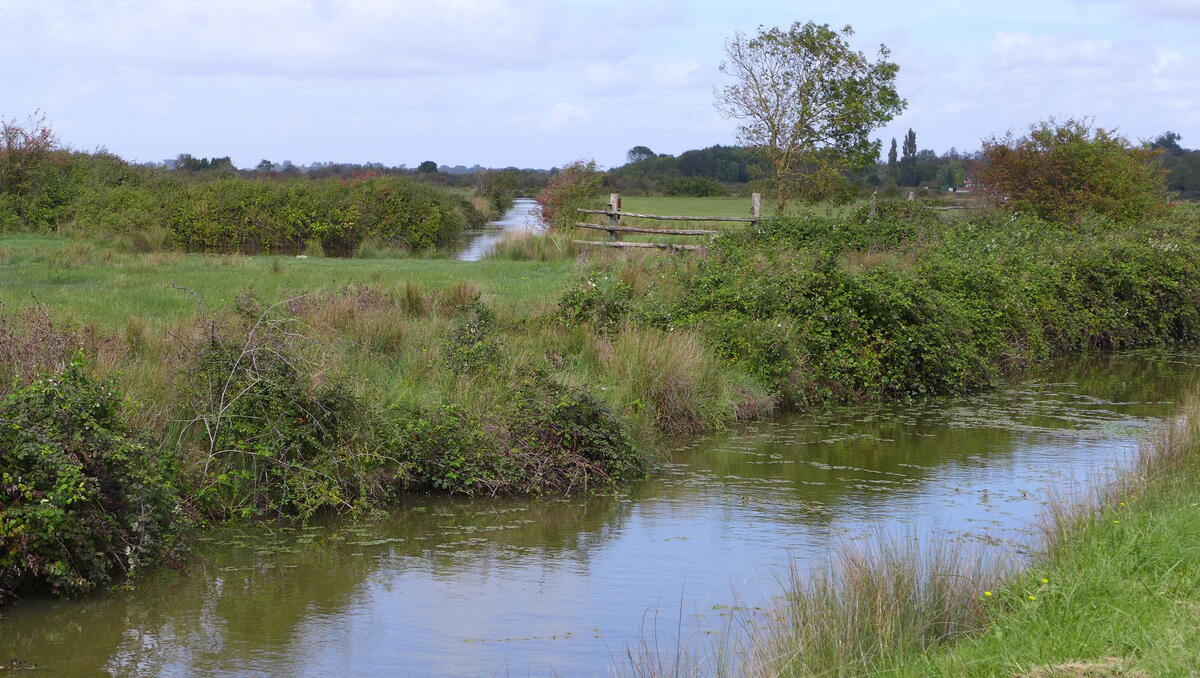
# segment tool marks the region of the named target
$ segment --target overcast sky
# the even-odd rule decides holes
[[[1135,139],[1148,139],[1168,129],[1182,133],[1184,147],[1200,148],[1200,0],[1011,0],[1007,2],[808,1],[400,0],[0,0],[0,118],[24,118],[36,109],[44,113],[65,143],[82,150],[102,146],[129,159],[158,161],[186,151],[198,156],[231,155],[238,166],[252,166],[261,160],[380,162],[413,166],[426,159],[452,165],[548,167],[576,159],[594,159],[606,167],[621,164],[627,149],[640,144],[666,154],[735,140],[735,125],[717,114],[712,102],[725,40],[735,32],[808,20],[855,27],[855,46],[872,54],[884,42],[901,68],[898,84],[909,110],[876,135],[888,141],[912,126],[922,149],[976,149],[981,138],[1049,116],[1088,116]]]

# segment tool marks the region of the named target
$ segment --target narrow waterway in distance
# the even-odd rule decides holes
[[[536,200],[519,197],[499,220],[488,222],[483,229],[468,230],[463,234],[464,244],[456,259],[463,261],[479,261],[489,254],[499,242],[514,232],[539,232],[544,228],[540,219],[539,208]]]
[[[1200,350],[1132,352],[1065,362],[1011,388],[972,397],[846,408],[793,416],[685,444],[675,452],[665,472],[646,482],[606,495],[537,500],[416,497],[381,520],[291,527],[272,525],[203,533],[185,570],[153,572],[127,590],[109,591],[82,601],[26,600],[0,611],[0,658],[32,662],[49,675],[192,676],[607,676],[631,644],[657,629],[658,643],[671,646],[678,621],[688,634],[722,629],[732,604],[770,606],[790,563],[802,568],[820,563],[838,543],[885,533],[966,541],[984,548],[1018,553],[1033,540],[1045,496],[1103,478],[1130,460],[1145,432],[1177,412],[1179,401],[1200,378]]]

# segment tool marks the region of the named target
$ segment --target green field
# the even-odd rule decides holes
[[[622,195],[622,211],[658,215],[681,216],[748,217],[752,215],[750,197],[685,197],[663,196],[626,196]],[[623,217],[620,225],[662,229],[698,229],[728,231],[746,228],[749,224],[740,222],[700,221],[685,222]],[[794,203],[788,207],[786,214],[793,215],[812,213],[829,217],[843,216],[864,205],[867,201],[856,201],[844,205],[820,204],[816,206]],[[661,236],[650,234],[622,233],[619,240],[631,242],[654,242],[684,244],[704,244],[708,238],[704,236]],[[577,229],[576,238],[583,240],[608,240],[608,234],[603,231]],[[776,206],[764,197],[761,217],[771,217],[777,214]],[[579,220],[605,225],[608,219],[602,215],[579,215],[588,218]]]
[[[37,302],[45,305],[52,313],[109,329],[123,327],[130,315],[156,326],[195,315],[198,307],[190,294],[171,285],[193,289],[211,310],[230,306],[237,295],[250,290],[268,304],[298,293],[330,291],[350,285],[375,284],[387,289],[399,289],[410,283],[428,289],[445,289],[463,281],[475,284],[496,306],[528,308],[556,298],[572,270],[569,262],[525,262],[494,259],[472,264],[448,259],[399,258],[371,259],[298,258],[289,256],[250,256],[165,253],[123,254],[98,245],[50,236],[6,235],[0,238],[0,300],[5,314]]]

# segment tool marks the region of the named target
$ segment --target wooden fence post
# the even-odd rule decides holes
[[[610,241],[618,241],[618,231],[614,228],[620,225],[620,216],[618,213],[621,207],[620,202],[621,202],[619,193],[612,193],[610,196],[610,206],[609,223],[610,227],[615,227],[609,231]]]
[[[761,215],[761,194],[756,192],[752,194],[752,217],[756,220],[751,222],[751,226],[757,227],[758,223],[758,219]]]

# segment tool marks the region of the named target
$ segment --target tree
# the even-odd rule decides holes
[[[25,229],[49,222],[53,206],[56,201],[54,188],[64,175],[50,159],[58,152],[58,140],[43,114],[35,112],[23,125],[16,120],[0,120],[0,226],[4,223],[4,211],[11,211]]]
[[[920,180],[916,170],[917,157],[917,148],[915,132],[910,128],[905,136],[902,148],[902,153],[900,161],[900,184],[906,186],[916,186]]]
[[[888,155],[887,166],[886,170],[888,183],[894,185],[897,183],[899,174],[898,163],[898,155],[896,138],[892,137],[890,148]]]
[[[628,163],[636,163],[655,158],[657,155],[648,147],[639,145],[632,148],[627,152],[627,159]]]
[[[1184,152],[1178,142],[1182,139],[1181,135],[1171,131],[1167,131],[1156,138],[1151,144],[1151,148],[1156,149],[1162,149],[1167,155],[1176,156],[1180,155]]]
[[[436,162],[430,160],[426,160],[419,164],[417,171],[421,173],[436,173],[438,170],[438,166]]]
[[[761,152],[769,162],[777,206],[782,209],[793,196],[815,201],[836,191],[846,184],[843,174],[877,161],[881,143],[868,138],[869,131],[891,120],[906,107],[906,101],[899,97],[894,85],[899,66],[887,60],[891,52],[882,44],[874,61],[849,46],[848,39],[854,32],[849,25],[839,31],[809,21],[786,29],[761,27],[752,39],[738,32],[726,45],[726,60],[719,68],[735,81],[715,91],[717,109],[727,117],[739,120],[738,141]]]
[[[542,191],[537,199],[541,210],[540,217],[544,224],[556,227],[568,226],[578,220],[575,210],[580,207],[589,207],[602,192],[602,182],[601,173],[594,161],[584,161],[580,160],[568,164],[559,171]]]
[[[1001,138],[994,137],[983,141],[983,154],[987,163],[977,172],[990,196],[1000,205],[1014,210],[1035,214],[1044,219],[1066,223],[1077,221],[1089,212],[1107,216],[1118,221],[1134,221],[1159,215],[1166,209],[1167,199],[1163,171],[1156,161],[1157,152],[1147,145],[1135,146],[1114,131],[1091,127],[1090,121],[1071,119],[1061,123],[1051,119],[1032,125],[1028,134],[1019,138],[1010,133]]]
[[[260,173],[269,173],[273,171],[274,166],[271,161],[267,159],[262,159],[256,166],[256,171]]]

